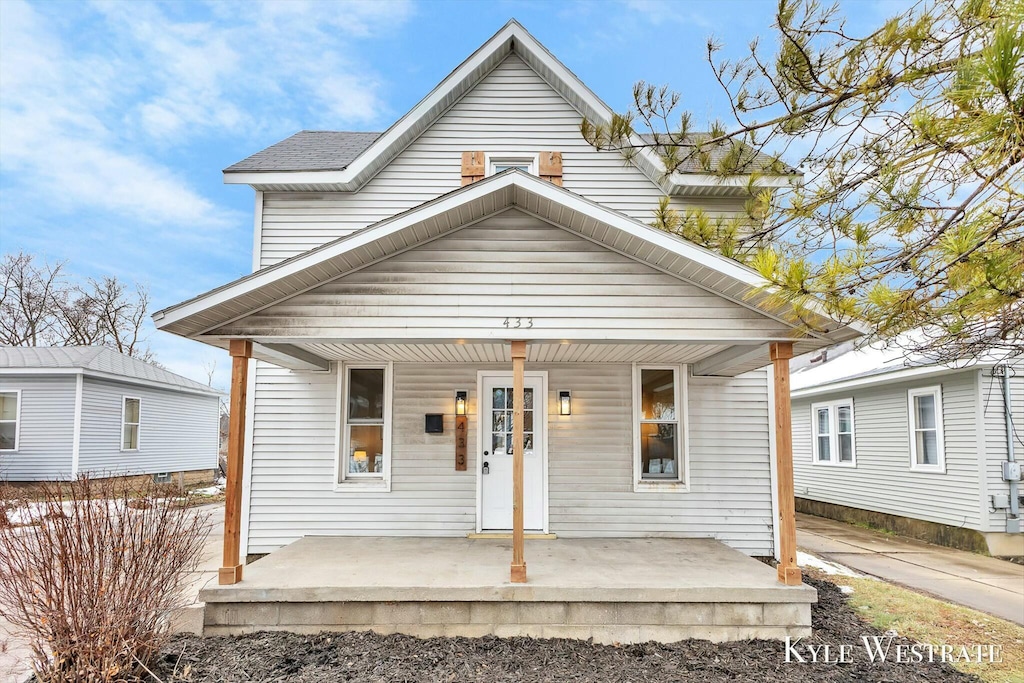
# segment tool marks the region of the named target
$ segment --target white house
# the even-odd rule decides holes
[[[968,364],[937,365],[894,348],[870,347],[829,352],[825,360],[793,372],[792,387],[794,478],[798,510],[848,521],[867,523],[934,542],[1002,556],[1024,556],[1020,462],[1024,446],[1024,363],[991,358]]]
[[[225,181],[255,189],[254,273],[154,315],[158,329],[231,350],[235,360],[223,587],[205,592],[207,603],[373,600],[363,567],[357,580],[317,563],[349,561],[341,546],[369,553],[394,546],[388,565],[421,559],[423,537],[436,539],[425,554],[439,557],[470,537],[466,558],[511,534],[512,564],[481,580],[449,577],[452,591],[439,598],[438,571],[429,587],[394,578],[388,596],[406,586],[413,601],[535,600],[546,585],[555,601],[568,594],[542,562],[527,576],[523,534],[554,566],[556,554],[582,553],[588,539],[661,539],[664,553],[680,553],[685,539],[713,543],[684,561],[700,561],[690,578],[719,600],[753,596],[723,588],[732,562],[763,578],[765,568],[743,556],[779,557],[782,584],[801,583],[795,560],[787,410],[788,357],[859,336],[860,330],[803,310],[814,330],[795,325],[791,312],[766,306],[763,280],[747,267],[647,225],[662,195],[679,208],[700,207],[719,214],[739,211],[748,195],[747,180],[725,181],[696,172],[665,175],[657,156],[645,150],[631,166],[616,152],[596,150],[580,136],[581,120],[608,121],[610,109],[514,20],[472,54],[406,115],[383,133],[301,132],[224,170]],[[605,600],[633,601],[658,579],[640,566],[619,575]],[[757,593],[754,600],[806,601],[806,588],[790,585]],[[664,599],[686,602],[698,594],[672,576]],[[227,613],[207,611],[207,624],[221,630],[235,628]],[[300,594],[279,592],[282,574],[301,584]],[[736,638],[746,634],[730,621],[713,637]],[[671,637],[696,633],[693,622],[674,622]],[[810,611],[802,610],[786,627],[807,630]],[[535,593],[509,591],[508,580],[534,584]],[[765,626],[760,602],[749,609],[751,623]],[[243,558],[264,555],[241,580]],[[761,184],[788,184],[794,177],[765,177]],[[400,625],[398,630],[423,634],[425,625]],[[335,621],[318,624],[356,626],[380,622]],[[514,628],[489,620],[492,633]]]
[[[218,466],[220,391],[104,347],[0,347],[0,479],[8,481],[69,480],[85,472],[97,476],[150,474],[159,482],[211,481]]]

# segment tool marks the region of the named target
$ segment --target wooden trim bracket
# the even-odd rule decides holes
[[[223,585],[232,585],[242,580],[243,568],[240,558],[240,535],[243,459],[244,452],[248,363],[252,355],[253,345],[250,340],[237,339],[229,341],[229,353],[232,358],[232,371],[230,391],[230,404],[225,503],[223,561],[218,573],[218,584]]]
[[[769,354],[774,370],[775,417],[777,488],[778,503],[779,549],[778,580],[785,585],[798,585],[802,583],[802,576],[796,560],[796,533],[792,443],[792,428],[789,361],[793,356],[793,342],[779,342],[770,344]]]
[[[527,583],[527,573],[524,555],[524,417],[526,341],[511,341],[511,355],[513,366],[513,537],[513,553],[511,565],[511,583]]]

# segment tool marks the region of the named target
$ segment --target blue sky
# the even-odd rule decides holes
[[[753,36],[768,36],[775,0],[544,2],[513,1],[461,2],[382,0],[359,2],[26,2],[0,0],[0,252],[24,250],[52,261],[67,260],[67,271],[84,276],[114,275],[149,287],[155,311],[242,276],[251,270],[253,192],[250,188],[222,185],[221,169],[301,129],[385,130],[511,17],[515,17],[614,109],[628,106],[632,84],[639,79],[679,88],[697,123],[725,114],[725,105],[704,58],[706,39],[711,33],[727,45],[723,55],[738,56]],[[226,387],[229,361],[223,352],[149,329],[149,341],[159,360],[172,370],[205,382],[205,367],[216,361],[215,386]],[[846,1],[854,25],[876,25],[902,1]]]

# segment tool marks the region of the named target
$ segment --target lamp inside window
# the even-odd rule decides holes
[[[565,416],[571,415],[571,391],[567,390],[561,390],[559,393],[559,414]]]
[[[466,411],[467,391],[456,391],[455,410],[456,415],[466,415]]]

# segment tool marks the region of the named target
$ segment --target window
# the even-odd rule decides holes
[[[171,483],[171,472],[164,472],[162,473],[157,473],[153,474],[153,479],[154,483],[163,484],[167,483]]]
[[[122,438],[121,451],[139,450],[140,425],[141,399],[133,397],[123,397],[122,422]]]
[[[813,440],[812,445],[814,464],[826,464],[855,466],[854,410],[852,398],[816,404],[811,405]]]
[[[910,441],[911,469],[925,471],[944,472],[944,444],[941,396],[941,385],[908,390]]]
[[[637,367],[635,371],[634,402],[636,409],[635,465],[637,488],[656,487],[659,483],[684,481],[685,470],[685,376],[678,367]]]
[[[518,169],[526,173],[536,175],[537,163],[536,155],[487,155],[487,161],[488,175],[495,175],[510,169]]]
[[[346,366],[342,371],[343,391],[343,409],[341,418],[342,440],[342,455],[338,483],[360,482],[381,485],[389,479],[390,465],[389,458],[390,384],[390,366]]]
[[[0,393],[0,451],[18,451],[20,404],[20,391],[5,391]]]

